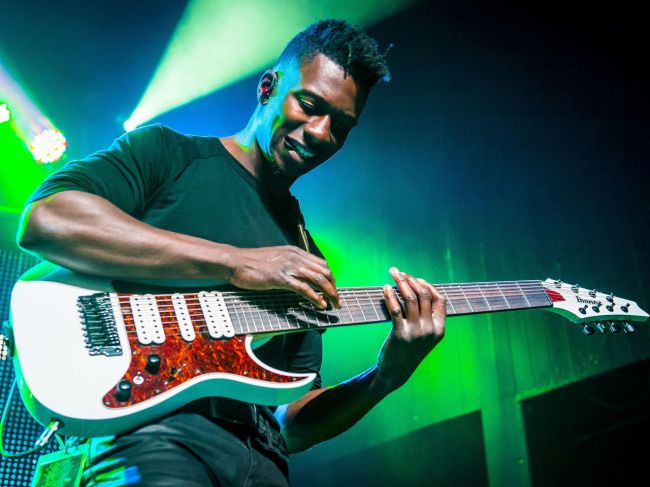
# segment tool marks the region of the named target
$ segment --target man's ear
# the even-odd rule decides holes
[[[277,86],[277,81],[278,79],[277,74],[274,70],[270,69],[265,71],[258,83],[257,92],[257,96],[259,103],[263,105],[267,104],[269,100],[274,93]]]

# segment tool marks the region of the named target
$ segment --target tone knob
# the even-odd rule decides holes
[[[150,354],[147,358],[147,362],[145,368],[148,372],[152,374],[156,374],[160,371],[161,359],[159,355],[155,354]]]
[[[118,384],[116,389],[115,396],[116,399],[121,402],[127,402],[130,398],[132,386],[130,382],[126,380],[121,380]]]

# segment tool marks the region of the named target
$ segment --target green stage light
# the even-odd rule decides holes
[[[6,103],[0,103],[0,123],[4,123],[9,121],[11,117],[11,113]]]
[[[132,114],[124,124],[125,130],[130,130],[150,120],[159,115],[249,76],[271,65],[290,38],[309,24],[321,18],[341,18],[358,25],[368,25],[392,14],[415,2],[415,0],[370,0],[354,2],[347,0],[314,1],[288,0],[262,1],[258,0],[193,0],[189,4],[145,93]]]

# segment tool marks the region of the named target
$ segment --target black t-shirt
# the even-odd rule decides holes
[[[130,132],[115,140],[109,149],[95,153],[84,159],[71,162],[43,182],[27,202],[32,202],[61,191],[76,190],[92,193],[108,200],[127,213],[152,226],[238,247],[260,247],[298,244],[297,222],[300,217],[293,197],[289,195],[282,201],[269,202],[258,186],[256,179],[237,162],[216,137],[183,135],[161,125],[149,125]],[[321,333],[316,331],[275,336],[255,352],[260,359],[272,367],[291,372],[312,372],[319,374],[322,357]],[[318,375],[313,387],[320,387],[321,381]]]

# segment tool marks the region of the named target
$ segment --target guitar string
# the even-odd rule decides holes
[[[477,296],[482,302],[474,302],[473,308],[469,302],[466,298],[475,299],[471,296],[463,296],[458,298],[461,302],[456,302],[455,308],[459,308],[465,311],[469,309],[478,308],[482,311],[497,310],[512,308],[512,306],[504,296],[486,296],[484,292]],[[361,296],[361,300],[357,295],[357,303],[352,302],[351,305],[346,306],[349,315],[356,322],[365,315],[365,309],[370,313],[376,313],[376,307],[375,302],[377,296]],[[324,313],[322,310],[318,310],[309,302],[305,300],[298,300],[298,296],[289,294],[282,300],[275,299],[273,303],[274,306],[273,311],[281,311],[286,312],[285,308],[279,307],[287,304],[298,305],[303,312],[307,311]],[[264,309],[244,301],[234,299],[230,300],[231,310],[237,314],[256,313],[256,311],[261,319],[261,311],[268,315]],[[158,312],[172,312],[173,305],[164,305],[172,299],[159,297],[156,301]],[[199,313],[203,312],[202,308],[198,308],[191,304],[186,308],[189,313],[193,311]],[[528,299],[520,293],[514,296],[510,296],[511,300],[515,296],[519,301],[522,298]],[[178,320],[169,321],[165,322],[162,318],[162,324],[178,323]],[[533,305],[524,307],[538,307],[544,303],[536,303]],[[129,313],[129,309],[121,308],[122,314]],[[494,297],[498,298],[498,303],[488,301]],[[339,314],[338,318],[340,319],[340,310],[333,311]],[[529,297],[534,299],[535,295],[529,295]],[[305,310],[305,305],[311,306]],[[332,322],[328,317],[328,324]],[[461,301],[467,301],[466,305]],[[368,302],[373,309],[371,311]],[[454,307],[453,302],[449,306]],[[543,294],[537,293],[538,297]],[[382,304],[380,299],[378,305]],[[544,294],[545,302],[547,298]],[[455,298],[452,296],[451,301]],[[196,320],[196,316],[192,316]],[[315,318],[319,322],[318,317]],[[175,308],[173,313],[176,313]]]
[[[473,299],[487,297],[484,292],[495,292],[497,297],[504,291],[508,292],[508,296],[513,297],[529,294],[546,295],[542,286],[510,286],[508,287],[475,289],[467,290],[452,288],[438,288],[448,297],[456,297],[460,299],[469,298]],[[247,291],[239,292],[214,292],[224,299],[247,301],[268,301],[287,300],[299,298],[307,301],[306,299],[290,291],[276,291],[254,292]],[[351,295],[355,298],[362,298],[373,295],[372,297],[379,296],[383,298],[383,288],[360,288],[356,289],[342,290],[338,293],[342,298]],[[171,300],[174,294],[160,294],[156,295],[150,294],[118,294],[118,301],[130,303],[133,296]],[[188,303],[200,302],[201,298],[197,293],[180,294]],[[207,295],[204,300],[217,299],[219,297]]]
[[[503,282],[460,284],[456,285],[452,284],[448,285],[438,286],[442,293],[451,300],[456,299],[456,308],[467,308],[461,301],[466,301],[470,310],[475,307],[480,308],[483,307],[481,311],[498,310],[511,308],[502,290],[508,291],[508,298],[528,299],[528,297],[543,296],[548,299],[541,281],[501,281]],[[374,302],[370,301],[378,296],[371,296],[370,293],[381,293],[379,305],[383,299],[383,287],[367,287],[365,288],[354,288],[341,290],[341,294],[350,294],[356,298],[357,302],[347,306],[348,313],[352,319],[352,323],[362,321],[368,322],[381,321],[385,321],[386,315],[380,317],[376,311]],[[235,314],[244,315],[244,321],[246,321],[245,313],[253,313],[257,312],[260,318],[262,318],[260,312],[264,312],[269,317],[268,312],[242,299],[241,293],[236,292],[224,292],[224,302],[227,297],[230,304],[236,307],[232,310]],[[311,303],[296,295],[282,291],[268,292],[250,293],[245,297],[249,297],[251,293],[263,296],[267,302],[271,300],[276,308],[281,305],[278,301],[291,304],[295,304],[303,306],[307,303]],[[159,311],[167,312],[160,308],[170,307],[168,305],[161,305],[160,303],[170,302],[172,295],[168,294],[157,295],[156,301]],[[364,305],[367,305],[368,300],[373,307],[372,312],[378,315],[378,318],[370,320],[365,319]],[[328,315],[328,322],[323,325],[334,326],[351,323],[344,320],[338,323],[332,323],[330,318]],[[161,325],[180,325],[177,319],[170,321],[161,320]],[[508,304],[507,308],[500,304],[494,302],[490,303],[489,299],[496,298]],[[130,302],[131,295],[120,295],[120,302]],[[207,321],[190,314],[193,323],[199,323]],[[187,299],[187,296],[196,295],[193,293],[189,293],[185,296],[185,301],[198,301],[199,297]],[[527,297],[525,291],[530,291],[531,285],[537,292]],[[477,300],[485,302],[485,304],[473,301],[474,307],[471,306],[470,300]],[[317,309],[312,305],[311,309],[301,311],[322,311]],[[122,314],[128,314],[129,310],[121,309]],[[314,327],[322,326],[316,316],[317,323]],[[490,295],[486,295],[486,291],[499,293]],[[272,332],[276,325],[270,322]],[[538,305],[531,305],[523,308],[534,307],[541,307]],[[136,324],[126,326],[136,329]],[[516,294],[511,293],[512,289],[507,288],[515,288]],[[297,326],[289,329],[300,329],[303,327]],[[571,298],[574,298],[581,293],[575,293]],[[203,326],[198,324],[199,332]],[[282,311],[282,309],[275,309],[272,311]],[[200,313],[203,309],[195,309]],[[250,329],[250,324],[246,323],[246,326]],[[188,310],[191,314],[192,309],[188,307]],[[280,295],[283,299],[277,300]],[[284,326],[278,322],[278,326]],[[257,332],[257,326],[253,325]],[[267,326],[266,322],[261,325]],[[594,297],[588,293],[592,299]],[[366,296],[361,293],[365,292]],[[369,307],[367,311],[371,311]]]
[[[387,321],[389,318],[387,315],[379,316],[375,319],[367,319],[363,311],[360,315],[355,309],[354,313],[349,313],[353,321],[342,321],[332,323],[330,319],[325,323],[320,324],[320,320],[316,323],[312,323],[307,327],[298,325],[292,326],[287,323],[279,323],[278,315],[276,315],[278,329],[274,323],[267,324],[262,322],[263,330],[258,330],[259,320],[254,318],[251,331],[251,324],[245,323],[248,330],[244,330],[244,326],[239,327],[240,334],[255,332],[289,331],[310,328],[317,328],[349,325],[355,323],[370,323]],[[200,333],[208,330],[208,325],[200,323],[205,323],[205,319],[197,316],[190,316],[192,323],[194,329]],[[164,321],[160,325],[179,326],[178,320]],[[138,332],[131,329],[138,327],[134,324],[126,325],[127,333],[136,334]],[[177,333],[166,331],[165,336],[183,336],[180,332]],[[260,318],[263,318],[258,309],[254,309],[246,312],[251,313],[257,311]],[[238,321],[242,314],[241,310],[235,310],[237,315]],[[524,309],[542,306],[529,306],[522,308],[514,308],[517,309]],[[127,310],[126,314],[132,316]]]
[[[285,323],[280,323],[279,318],[285,315],[283,308],[272,310],[281,312],[272,314],[267,310],[262,310],[255,308],[248,309],[234,309],[236,317],[240,323],[243,317],[249,332],[289,331],[310,328],[320,328],[364,323],[383,322],[390,319],[389,315],[385,313],[381,315],[373,309],[377,316],[368,319],[362,308],[350,310],[348,313],[351,319],[344,317],[338,321],[331,322],[332,315],[324,315],[328,317],[327,322],[323,323],[316,317],[316,324],[312,321],[306,326],[297,325],[293,326],[285,320]],[[200,332],[209,328],[202,313],[198,315],[190,315],[193,328]],[[541,303],[537,305],[533,305],[518,307],[509,307],[493,308],[494,311],[535,308],[543,307]],[[161,318],[160,326],[167,325],[181,327],[178,319],[169,319]],[[135,323],[125,324],[128,333],[137,333],[137,327]],[[123,316],[133,317],[133,313],[126,309],[121,309]],[[252,323],[247,322],[248,316],[257,313],[257,317],[253,317]],[[244,327],[239,325],[239,331],[245,332]],[[182,335],[179,330],[177,334],[166,333],[172,335]],[[264,322],[262,312],[268,321]],[[277,323],[273,323],[272,315]],[[371,313],[370,308],[366,310]]]

